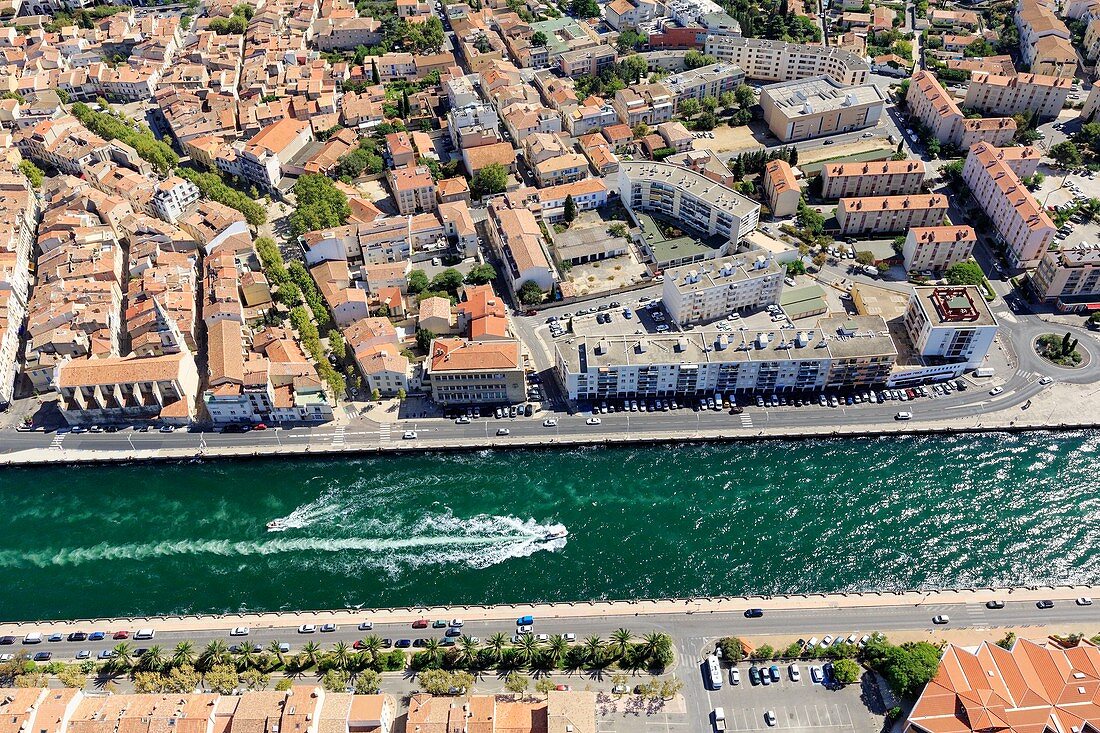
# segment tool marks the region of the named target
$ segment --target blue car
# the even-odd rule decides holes
[[[96,631],[91,633],[88,637],[88,641],[97,641],[105,639],[105,632],[100,631]]]
[[[407,648],[411,647],[412,643],[411,639],[400,639],[394,644],[395,648]]]
[[[522,617],[518,618],[516,622],[517,626],[529,625],[533,624],[534,620],[533,616],[527,615]]]

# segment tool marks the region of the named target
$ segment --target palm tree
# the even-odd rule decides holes
[[[193,644],[189,641],[181,641],[175,647],[170,661],[172,666],[177,667],[181,667],[187,665],[193,665],[194,659]]]
[[[272,642],[267,646],[267,651],[274,656],[280,665],[285,665],[285,658],[279,642],[277,640]]]
[[[596,635],[591,635],[584,640],[582,646],[589,660],[594,663],[599,661],[602,651],[604,647],[604,643],[600,636]]]
[[[661,645],[664,641],[664,635],[657,632],[652,632],[647,634],[643,637],[642,648],[643,656],[647,657],[654,653]]]
[[[239,669],[243,671],[255,665],[256,661],[255,653],[251,644],[247,642],[242,642],[238,647],[236,664]]]
[[[361,650],[369,654],[370,661],[376,659],[380,651],[383,647],[382,639],[377,634],[373,634],[363,639],[361,645]]]
[[[441,647],[441,645],[439,641],[435,639],[427,639],[424,644],[424,652],[428,654],[428,658],[434,662],[438,659],[439,654]]]
[[[611,634],[610,639],[610,646],[618,658],[622,657],[625,653],[633,637],[632,633],[628,630],[624,628],[620,628]]]
[[[537,659],[539,654],[541,643],[531,634],[524,634],[521,638],[517,651],[521,660],[528,665],[533,665]]]
[[[568,643],[561,634],[555,634],[550,637],[547,655],[550,661],[556,666],[566,654],[569,647]]]
[[[121,642],[112,649],[113,654],[111,659],[110,666],[119,671],[124,671],[130,668],[132,664],[130,643],[125,642]]]
[[[350,660],[351,648],[344,642],[339,640],[335,645],[331,654],[331,659],[335,668],[342,670],[347,670]]]
[[[162,648],[158,645],[154,645],[143,652],[139,660],[139,666],[146,671],[159,672],[164,666],[164,656]]]
[[[208,671],[215,666],[225,662],[229,655],[228,648],[225,642],[219,639],[215,639],[208,643],[198,658],[198,665],[202,671]]]
[[[499,661],[503,655],[503,651],[508,644],[508,637],[503,633],[498,632],[489,637],[487,641],[487,646],[492,652],[495,659]]]
[[[321,648],[317,643],[312,641],[306,643],[299,654],[309,663],[305,666],[312,666],[317,664],[320,658]]]
[[[459,641],[459,645],[460,659],[465,662],[469,663],[477,660],[478,648],[479,645],[468,635],[463,635]]]

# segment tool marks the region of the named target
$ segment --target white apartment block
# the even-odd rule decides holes
[[[1009,116],[1031,111],[1040,119],[1057,117],[1070,94],[1073,80],[1068,78],[1031,74],[1020,74],[1013,76],[1005,76],[976,71],[972,76],[964,103],[964,107],[985,113]]]
[[[786,331],[700,331],[660,336],[647,335],[579,337],[556,345],[556,371],[570,401],[637,398],[690,397],[735,393],[807,393],[829,388],[868,386],[885,383],[898,356],[884,320],[877,316],[845,316],[819,320],[815,328]]]
[[[712,55],[720,62],[729,63],[741,68],[749,79],[778,82],[827,75],[841,85],[850,86],[865,84],[870,68],[869,63],[863,58],[851,52],[829,47],[726,35],[709,34],[706,38],[704,49],[706,54]]]
[[[903,248],[904,265],[907,272],[915,272],[928,271],[940,274],[953,265],[968,259],[976,243],[976,231],[970,226],[958,226],[917,227],[909,230]]]
[[[971,194],[989,217],[1000,238],[1006,245],[1010,261],[1016,266],[1025,266],[1036,261],[1046,250],[1056,233],[1055,224],[1019,179],[1020,151],[1025,149],[1005,148],[999,149],[985,143],[980,143],[971,148],[964,165],[963,178]]]
[[[745,72],[737,66],[726,63],[717,63],[674,74],[661,80],[661,85],[665,87],[673,97],[673,103],[676,108],[686,99],[694,99],[700,102],[707,96],[717,99],[725,92],[731,92],[744,82],[746,78]]]
[[[992,345],[998,330],[998,323],[976,286],[956,287],[915,287],[904,317],[904,326],[915,349],[924,359],[959,364],[959,371],[980,367]]]
[[[200,192],[197,186],[191,182],[173,175],[167,179],[158,183],[152,199],[153,208],[159,218],[173,224],[182,216],[184,211],[200,198]]]
[[[282,179],[282,168],[307,144],[314,139],[309,121],[285,118],[265,127],[248,141],[240,151],[236,159],[236,164],[242,176],[257,184],[270,190],[275,190]]]
[[[761,92],[760,103],[769,129],[784,143],[866,128],[876,125],[885,107],[886,99],[878,87],[868,84],[857,86],[840,85],[827,75],[775,84],[764,87]]]
[[[719,235],[734,243],[758,226],[760,205],[735,191],[694,171],[678,165],[648,161],[621,161],[619,171],[619,190],[621,199],[629,208],[658,214],[673,222],[682,223],[704,235]]]
[[[858,163],[829,163],[824,165],[821,171],[822,185],[822,197],[826,199],[837,199],[845,197],[879,196],[913,194],[919,193],[925,179],[926,169],[924,162],[919,160],[904,160],[900,161],[882,161]]]
[[[1045,252],[1037,268],[1031,276],[1030,283],[1033,290],[1044,302],[1054,302],[1060,311],[1074,311],[1085,310],[1100,301],[1100,244],[1083,244],[1071,249],[1049,250]]]
[[[764,306],[778,303],[786,270],[763,251],[752,250],[748,252],[705,262],[665,269],[662,302],[672,321],[678,325],[702,324],[724,318],[732,313],[759,309]]]
[[[941,226],[949,208],[946,196],[939,194],[915,194],[912,195],[851,198],[841,198],[836,215],[842,234],[857,234],[903,232],[913,227]]]

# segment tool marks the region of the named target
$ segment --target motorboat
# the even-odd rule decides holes
[[[288,526],[284,520],[280,519],[274,519],[266,524],[267,531],[280,531],[284,530],[288,528]]]
[[[568,530],[564,528],[558,530],[554,530],[546,533],[543,538],[544,541],[551,541],[564,538],[568,536]]]

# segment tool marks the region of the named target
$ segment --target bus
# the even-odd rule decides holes
[[[707,676],[711,689],[716,690],[721,689],[723,685],[723,678],[718,658],[713,654],[708,656],[706,662]]]

